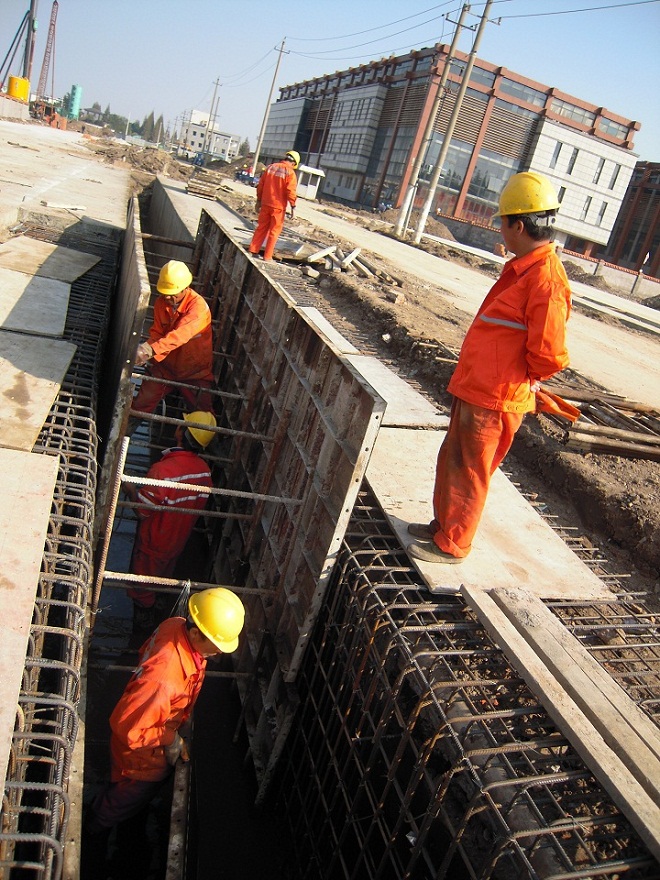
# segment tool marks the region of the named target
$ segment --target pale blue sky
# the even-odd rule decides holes
[[[263,0],[111,0],[59,0],[55,49],[55,93],[61,97],[74,83],[81,86],[83,107],[97,102],[116,113],[140,120],[152,110],[171,125],[190,109],[210,110],[215,80],[220,80],[218,122],[225,131],[247,137],[254,148],[275,70],[278,46],[287,38],[276,86],[282,86],[412,49],[450,41],[461,3],[420,0],[404,3],[399,0],[312,0],[284,5]],[[635,151],[644,160],[660,162],[660,0],[494,0],[488,23],[477,56],[643,124],[635,140]],[[4,58],[30,0],[0,0],[0,58]],[[41,70],[52,5],[51,0],[39,0],[39,22],[32,76],[35,87]],[[474,35],[464,30],[458,49],[469,53]],[[476,24],[486,3],[472,3],[470,22]],[[21,73],[16,64],[11,73]]]

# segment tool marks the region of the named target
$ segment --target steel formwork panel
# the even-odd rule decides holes
[[[329,578],[382,418],[386,404],[357,371],[319,332],[281,287],[270,280],[208,214],[202,213],[194,258],[197,280],[212,285],[217,329],[215,347],[220,351],[218,386],[234,396],[219,417],[219,424],[244,433],[233,439],[227,453],[233,464],[225,473],[226,485],[255,493],[269,493],[285,500],[251,505],[227,498],[219,502],[223,509],[235,513],[253,512],[250,522],[238,521],[217,535],[212,551],[218,560],[217,574],[226,563],[239,583],[268,591],[262,596],[247,597],[247,635],[238,650],[237,671],[252,673],[260,682],[243,695],[251,748],[264,790],[295,710],[295,679],[327,587]],[[272,645],[268,650],[259,649],[264,637]]]

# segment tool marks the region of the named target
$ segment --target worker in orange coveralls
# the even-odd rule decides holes
[[[131,560],[130,571],[135,574],[159,577],[171,577],[177,560],[184,549],[198,518],[195,514],[177,512],[182,508],[202,511],[206,505],[209,494],[188,489],[178,489],[159,486],[126,484],[125,491],[131,500],[141,502],[148,506],[137,510],[139,522]],[[185,483],[210,488],[212,484],[211,473],[208,465],[199,455],[215,437],[214,432],[203,428],[177,426],[175,433],[176,446],[164,451],[160,460],[150,467],[146,475],[146,479]],[[155,606],[156,594],[150,589],[132,588],[127,591],[134,604],[134,626],[139,629],[152,628],[155,623]],[[187,423],[216,427],[216,419],[211,412],[198,411],[182,416]]]
[[[454,396],[449,427],[438,455],[433,500],[434,519],[429,523],[410,523],[407,531],[421,541],[408,545],[409,555],[429,563],[461,563],[470,552],[486,500],[491,477],[508,452],[525,413],[536,411],[540,383],[569,365],[565,333],[571,306],[570,287],[563,267],[554,250],[553,228],[559,203],[551,181],[538,173],[524,172],[512,176],[500,194],[498,213],[504,245],[515,257],[504,264],[500,278],[489,291],[465,337],[456,369],[447,388]]]
[[[211,313],[206,301],[189,287],[193,277],[187,266],[179,261],[171,260],[162,267],[157,284],[158,297],[154,306],[153,322],[146,341],[138,346],[135,364],[141,366],[149,362],[149,376],[195,385],[195,389],[180,389],[183,397],[192,410],[212,410],[212,396],[207,391],[214,383]],[[143,381],[132,405],[133,410],[152,413],[161,399],[178,389],[156,381]]]
[[[111,781],[93,803],[85,822],[83,840],[83,878],[100,876],[110,830],[119,823],[137,816],[154,798],[179,758],[185,762],[190,759],[186,737],[189,733],[191,714],[204,680],[207,657],[236,651],[245,616],[244,606],[237,595],[228,589],[219,587],[207,589],[193,594],[188,601],[188,618],[172,617],[163,622],[140,649],[139,663],[110,717],[111,737]]]
[[[267,167],[260,177],[257,187],[257,197],[256,208],[258,212],[258,221],[248,251],[255,255],[259,253],[265,240],[264,261],[272,260],[275,247],[284,223],[287,203],[290,207],[290,215],[293,219],[297,196],[297,180],[294,170],[300,163],[300,155],[293,150],[286,152],[284,159]]]

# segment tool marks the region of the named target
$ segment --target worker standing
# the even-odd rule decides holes
[[[139,663],[110,717],[111,737],[111,781],[94,802],[85,824],[83,850],[83,880],[86,873],[99,876],[110,830],[119,823],[137,816],[154,798],[179,758],[189,761],[189,750],[185,735],[190,717],[204,680],[207,658],[222,653],[231,653],[236,650],[246,614],[237,594],[218,586],[193,594],[188,601],[188,617],[172,617],[162,623],[140,649]]]
[[[143,485],[138,490],[134,484],[125,484],[125,491],[131,500],[141,502],[147,506],[137,510],[139,521],[129,570],[134,574],[156,577],[171,577],[178,559],[184,549],[198,518],[196,514],[181,512],[181,509],[203,511],[209,496],[205,492],[154,485]],[[147,472],[146,479],[185,483],[208,488],[212,486],[211,472],[208,465],[199,455],[215,437],[214,431],[192,425],[196,423],[211,428],[216,426],[216,419],[211,412],[197,411],[183,416],[189,427],[177,426],[175,434],[176,446],[164,451],[161,458]],[[134,603],[134,628],[139,629],[151,629],[156,623],[156,595],[152,589],[132,588],[127,591]]]
[[[212,410],[212,396],[207,392],[214,382],[211,312],[204,298],[191,289],[192,276],[186,264],[172,259],[161,268],[157,284],[158,297],[154,306],[153,322],[146,341],[138,346],[135,364],[140,366],[149,362],[148,373],[152,379],[163,379],[194,385],[194,389],[179,389],[190,410]],[[177,389],[164,383],[148,380],[143,382],[131,405],[133,410],[152,413],[161,399]]]
[[[522,172],[511,177],[501,192],[497,215],[501,218],[501,232],[506,248],[515,257],[504,264],[500,278],[488,293],[466,335],[448,390],[454,396],[449,427],[438,455],[433,496],[434,519],[429,523],[410,523],[407,531],[422,542],[408,545],[411,556],[432,563],[460,563],[469,554],[487,497],[491,477],[509,450],[526,412],[535,411],[540,383],[566,367],[569,362],[565,336],[571,305],[569,282],[553,245],[553,230],[559,203],[550,180],[534,172]]]
[[[293,219],[297,196],[297,180],[294,169],[300,165],[300,155],[294,149],[286,153],[282,161],[269,165],[262,174],[257,185],[257,198],[256,207],[258,214],[257,224],[248,251],[256,256],[260,251],[265,241],[264,261],[272,260],[274,249],[284,223],[287,205],[290,205],[290,215]]]

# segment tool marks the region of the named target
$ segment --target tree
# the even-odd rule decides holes
[[[108,103],[105,110],[102,115],[102,119],[105,124],[107,124],[109,119],[111,115],[110,105]]]
[[[246,137],[241,143],[238,150],[238,155],[243,157],[248,155],[250,152],[250,148],[249,141]]]
[[[163,140],[164,134],[164,122],[162,114],[158,118],[154,126],[154,131],[153,135],[151,139],[155,142],[159,143]]]

